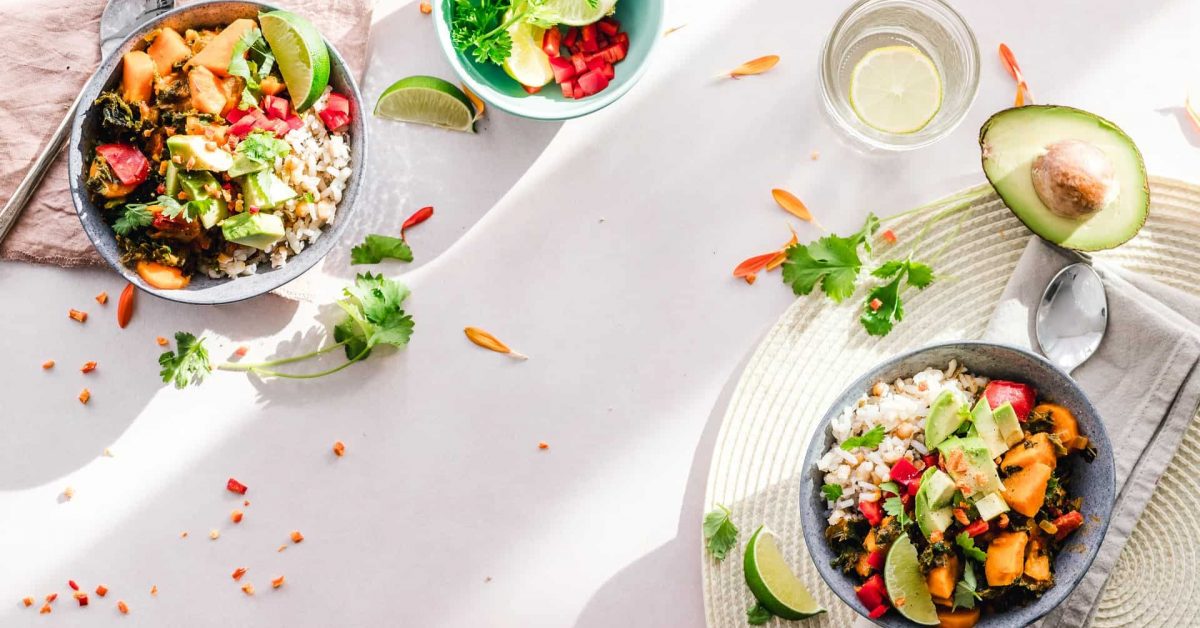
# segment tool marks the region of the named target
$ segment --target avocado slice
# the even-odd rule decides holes
[[[960,411],[962,406],[958,398],[949,390],[945,390],[934,399],[930,407],[930,411],[926,418],[924,430],[924,435],[926,448],[933,449],[956,431],[966,418],[965,412]]]
[[[999,111],[982,126],[979,139],[984,173],[1002,200],[1029,229],[1046,240],[1070,249],[1093,251],[1116,247],[1135,236],[1147,220],[1150,198],[1144,160],[1136,145],[1118,126],[1092,113],[1065,106],[1031,105]]]
[[[980,398],[972,412],[972,419],[974,434],[981,438],[987,447],[990,455],[993,459],[1005,453],[1009,448],[997,425],[987,398]]]
[[[1007,503],[999,493],[992,492],[986,495],[973,503],[983,520],[988,521],[1009,510]]]
[[[164,176],[164,194],[173,198],[177,196],[180,190],[180,182],[178,176],[179,171],[173,162],[167,161],[167,167]]]
[[[194,171],[192,172],[178,172],[177,176],[182,190],[189,199],[189,203],[197,207],[200,222],[205,229],[210,229],[228,216],[227,202],[222,198],[210,194],[210,190],[219,189],[220,185],[214,175],[206,171]]]
[[[212,141],[200,135],[176,135],[168,138],[166,143],[172,159],[181,170],[203,170],[215,172],[223,172],[229,169],[233,163],[233,156],[228,152],[219,148],[210,148],[206,145]]]
[[[995,465],[986,444],[980,437],[953,437],[943,442],[938,448],[942,455],[946,471],[953,480],[956,487],[967,497],[1004,490]]]
[[[234,160],[232,165],[227,172],[229,176],[234,178],[262,171],[268,169],[268,164],[264,161],[247,156],[239,154]]]
[[[1012,447],[1023,439],[1023,429],[1021,428],[1019,420],[1011,403],[1005,403],[992,411],[996,423],[1002,437],[1008,447]]]
[[[260,212],[244,212],[225,219],[221,224],[222,231],[225,239],[230,242],[263,250],[269,250],[273,245],[284,237],[285,231],[283,221],[277,215]]]
[[[955,487],[951,479],[944,473],[935,467],[931,467],[924,472],[914,503],[914,515],[919,527],[924,535],[929,538],[934,531],[943,532],[948,528],[952,520],[952,510],[947,506],[954,493]]]
[[[930,506],[937,508],[949,504],[956,489],[955,485],[950,476],[935,467],[925,472],[918,493],[924,493]]]
[[[262,171],[243,176],[239,181],[242,187],[244,205],[248,208],[253,207],[260,209],[272,209],[299,195],[281,179],[273,173],[268,171]]]

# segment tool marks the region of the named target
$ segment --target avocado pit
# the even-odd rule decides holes
[[[1047,146],[1046,151],[1035,158],[1030,172],[1034,189],[1041,202],[1056,215],[1070,219],[1080,219],[1095,213],[1112,203],[1118,196],[1119,189],[1114,162],[1103,150],[1091,143],[1073,139],[1056,142]]]

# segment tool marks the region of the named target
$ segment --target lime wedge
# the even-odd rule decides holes
[[[274,55],[296,111],[303,111],[312,106],[323,93],[328,83],[330,72],[330,58],[325,42],[317,29],[306,19],[290,12],[277,10],[259,15],[259,22],[262,32]]]
[[[552,81],[554,77],[548,56],[542,48],[544,29],[524,21],[520,21],[507,28],[512,40],[511,54],[502,64],[504,71],[511,77],[523,85],[531,87],[541,87]]]
[[[412,76],[395,82],[382,93],[373,112],[378,117],[395,120],[429,125],[457,131],[474,132],[475,109],[468,97],[456,86],[439,78],[427,76]]]
[[[776,616],[786,619],[802,619],[825,612],[786,563],[779,549],[775,535],[764,526],[760,526],[749,540],[744,555],[744,570],[747,584],[758,601]]]
[[[884,571],[885,586],[894,606],[904,617],[919,624],[936,626],[940,623],[924,576],[919,567],[917,550],[907,535],[901,535],[888,551]]]
[[[939,111],[943,94],[940,74],[932,61],[922,52],[913,46],[889,46],[871,50],[858,63],[853,70],[850,82],[850,96],[851,106],[861,121],[877,130],[897,134],[915,133],[925,127]]]
[[[588,0],[547,0],[544,5],[537,10],[537,17],[544,20],[548,23],[555,23],[573,26],[579,26],[593,23],[612,12],[617,0],[597,0],[595,7],[590,6]]]

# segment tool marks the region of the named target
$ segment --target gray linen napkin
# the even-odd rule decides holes
[[[1109,320],[1106,335],[1097,353],[1071,374],[1089,396],[1103,418],[1110,440],[1121,445],[1114,450],[1118,495],[1109,529],[1097,558],[1074,593],[1039,624],[1044,628],[1070,628],[1089,625],[1103,587],[1140,515],[1175,452],[1182,435],[1200,404],[1200,299],[1141,276],[1096,263],[1107,289]],[[1032,317],[1047,282],[1065,265],[1075,262],[1034,237],[1022,255],[984,335],[989,340],[1036,350]]]

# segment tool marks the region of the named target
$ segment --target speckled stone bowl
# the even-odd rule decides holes
[[[81,108],[76,114],[67,151],[70,186],[76,210],[85,231],[100,254],[113,269],[142,290],[173,301],[196,304],[217,304],[239,301],[263,294],[283,285],[302,274],[324,257],[338,242],[340,234],[355,216],[355,201],[361,186],[367,150],[366,127],[363,117],[362,97],[351,72],[334,46],[328,43],[331,64],[330,83],[334,90],[348,96],[352,100],[354,114],[349,134],[353,172],[348,181],[333,224],[326,227],[320,238],[278,269],[259,267],[257,274],[236,279],[213,279],[196,272],[187,288],[182,290],[159,290],[148,285],[131,269],[121,264],[114,234],[104,218],[102,209],[92,202],[85,188],[86,168],[95,146],[99,122],[98,110],[91,106],[100,93],[119,84],[122,56],[128,51],[144,47],[143,37],[156,28],[170,26],[181,32],[188,28],[223,26],[239,18],[256,19],[259,13],[274,10],[272,6],[258,2],[218,0],[193,4],[170,11],[133,32],[108,59],[102,62],[96,73],[85,86]]]
[[[835,555],[824,537],[828,512],[820,490],[824,475],[816,469],[816,463],[834,442],[829,426],[832,419],[853,403],[877,381],[891,382],[898,378],[908,377],[928,367],[944,369],[952,358],[976,375],[1031,383],[1037,390],[1039,399],[1060,404],[1070,409],[1078,420],[1081,433],[1087,436],[1098,451],[1098,457],[1090,464],[1073,455],[1070,464],[1071,495],[1083,497],[1084,526],[1074,533],[1066,547],[1055,559],[1053,568],[1057,584],[1033,604],[982,617],[978,626],[988,628],[1024,626],[1039,619],[1068,597],[1093,562],[1108,526],[1115,499],[1115,468],[1110,441],[1099,415],[1084,393],[1067,374],[1040,356],[1018,348],[982,342],[958,341],[928,346],[887,360],[863,375],[848,386],[826,412],[815,430],[804,459],[804,476],[800,484],[800,513],[805,542],[819,573],[836,594],[853,609],[865,617],[867,612],[856,598],[853,579],[829,565]],[[893,610],[873,623],[890,628],[919,626]]]

